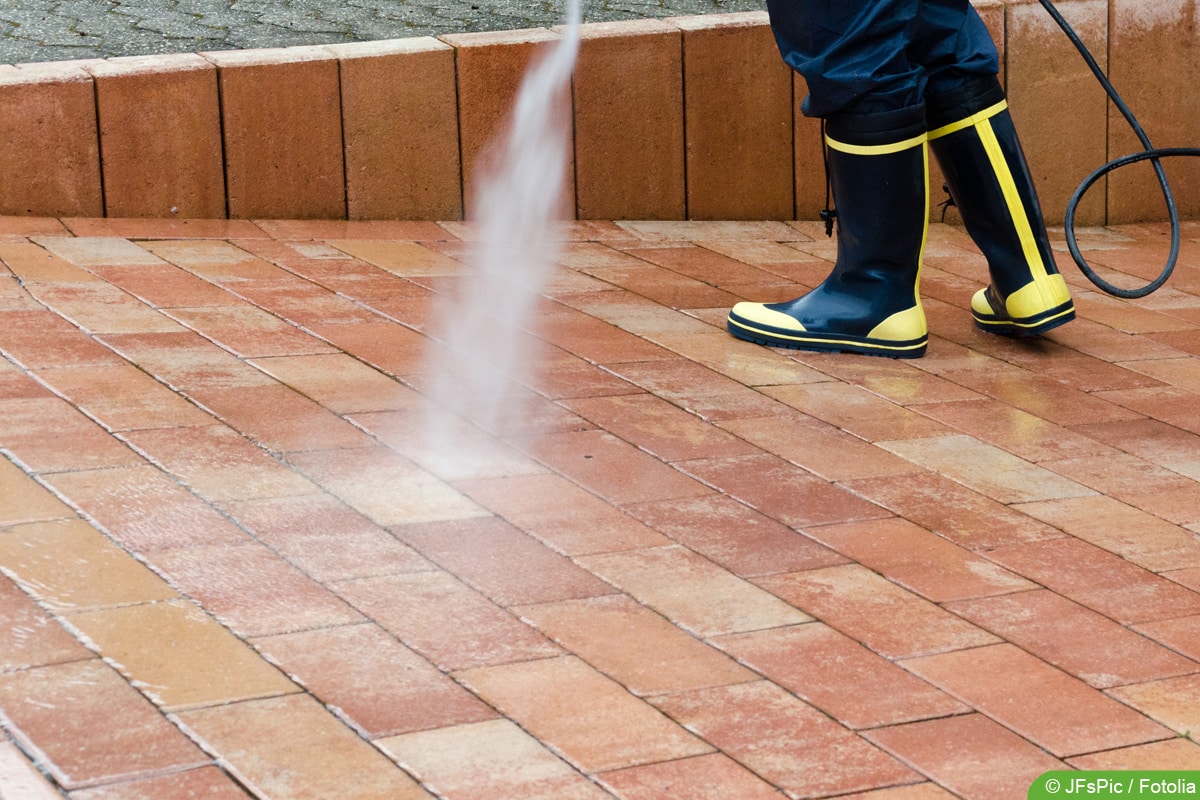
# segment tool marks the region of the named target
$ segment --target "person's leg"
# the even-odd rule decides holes
[[[926,353],[927,327],[919,296],[919,278],[928,218],[928,168],[924,110],[919,107],[862,115],[838,114],[828,118],[829,173],[838,210],[838,256],[832,272],[814,291],[789,302],[766,304],[741,301],[728,313],[727,328],[734,336],[756,343],[810,350],[848,352],[913,359]]]
[[[837,207],[838,257],[831,273],[813,292],[786,303],[737,303],[728,316],[727,327],[735,337],[763,344],[813,350],[844,351],[907,358],[922,356],[927,346],[927,326],[917,290],[927,222],[928,169],[924,109],[920,100],[920,69],[909,64],[907,53],[920,0],[768,0],[772,28],[785,61],[804,76],[810,92],[803,106],[804,114],[825,118],[830,183]]]
[[[1013,336],[1028,336],[1046,332],[1075,318],[1069,289],[1056,267],[1035,188],[1007,104],[1006,96],[997,78],[995,48],[981,20],[967,0],[924,0],[910,57],[925,65],[929,80],[925,95],[931,148],[944,173],[946,181],[967,230],[988,261],[991,284],[972,298],[972,311],[977,325],[987,332]]]

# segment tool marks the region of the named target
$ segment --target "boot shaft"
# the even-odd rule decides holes
[[[1024,157],[1002,88],[994,78],[973,80],[957,91],[929,98],[930,146],[942,168],[953,199],[969,234],[987,259],[992,284],[973,298],[972,309],[977,325],[990,332],[1016,336],[1039,334],[1073,319],[1075,310],[1066,284],[1056,267],[1032,177]]]
[[[961,214],[964,225],[989,262],[992,280],[1000,294],[1007,297],[1032,280],[1042,280],[1057,272],[1036,190],[1009,111],[1006,97],[997,80],[973,82],[956,95],[931,98],[929,116],[931,149],[942,170],[953,200]]]
[[[914,108],[896,112],[862,116],[840,115],[829,119],[826,128],[830,181],[837,212],[838,259],[830,280],[865,281],[892,280],[898,272],[916,289],[928,229],[928,151],[923,108]]]

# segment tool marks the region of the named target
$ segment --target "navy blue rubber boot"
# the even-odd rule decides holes
[[[956,92],[927,97],[931,148],[944,173],[952,197],[961,214],[965,228],[988,261],[991,283],[972,298],[972,312],[977,327],[992,334],[1021,337],[1041,334],[1074,319],[1076,313],[1068,287],[1056,267],[1036,191],[1009,112],[1004,92],[996,78],[977,79]]]
[[[928,160],[924,108],[912,108],[870,115],[838,115],[826,121],[830,179],[837,208],[838,254],[832,273],[813,291],[787,303],[737,303],[728,315],[727,328],[735,337],[764,345],[809,350],[857,353],[898,358],[920,358],[927,350],[927,326],[919,295],[919,280],[928,225]]]

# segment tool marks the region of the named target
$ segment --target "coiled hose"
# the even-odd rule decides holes
[[[1081,39],[1050,0],[1040,0],[1041,4],[1073,43],[1116,107],[1121,113],[1143,146],[1143,151],[1115,159],[1096,170],[1082,182],[1069,201],[1065,215],[1064,225],[1067,244],[1073,258],[1080,269],[1093,284],[1110,295],[1130,299],[1145,297],[1163,286],[1173,272],[1179,257],[1181,246],[1181,227],[1179,213],[1173,192],[1161,163],[1162,158],[1189,156],[1200,156],[1200,148],[1155,148],[1138,120],[1120,96]],[[1142,161],[1150,161],[1155,171],[1168,211],[1171,229],[1171,247],[1167,262],[1159,276],[1146,286],[1136,289],[1126,289],[1114,286],[1100,277],[1087,262],[1081,252],[1076,239],[1075,220],[1077,209],[1084,196],[1093,185],[1112,171]]]

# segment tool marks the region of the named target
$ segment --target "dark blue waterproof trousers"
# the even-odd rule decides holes
[[[810,91],[801,109],[806,116],[825,117],[842,113],[870,114],[920,106],[926,94],[950,93],[977,77],[998,74],[998,54],[992,39],[969,0],[767,0],[771,26],[784,61],[804,77]]]

